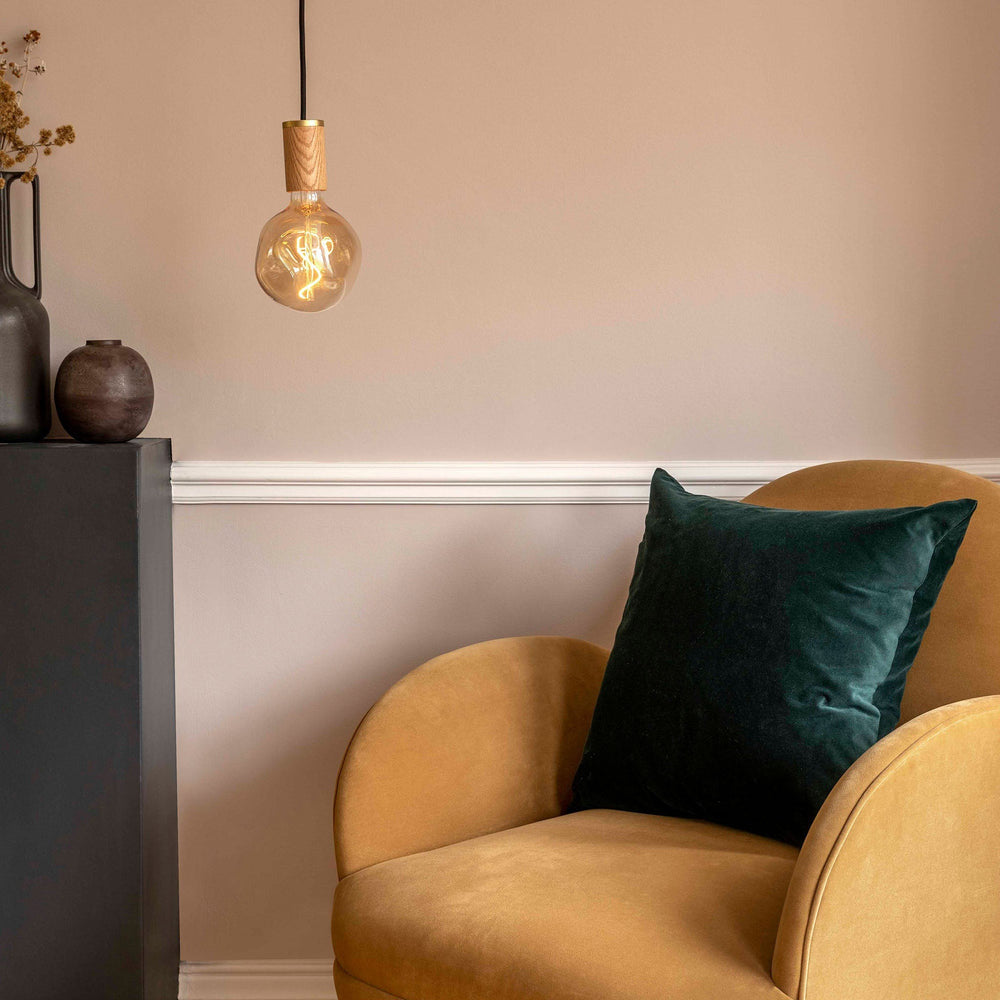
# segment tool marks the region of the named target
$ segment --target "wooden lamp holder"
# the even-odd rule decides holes
[[[282,122],[286,191],[325,191],[327,186],[324,124],[323,120],[294,120]]]

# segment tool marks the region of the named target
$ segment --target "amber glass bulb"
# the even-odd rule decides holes
[[[326,205],[318,191],[292,191],[289,206],[271,218],[262,229],[256,255],[256,276],[263,290],[278,303],[300,311],[318,312],[337,304],[351,288],[360,266],[361,250],[357,235],[345,219]]]

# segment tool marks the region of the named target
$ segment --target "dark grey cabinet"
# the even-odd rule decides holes
[[[142,439],[124,444],[96,445],[56,442],[0,445],[0,999],[16,1000],[176,1000],[178,964],[177,836],[169,439]]]

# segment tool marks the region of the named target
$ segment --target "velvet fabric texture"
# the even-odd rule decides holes
[[[500,831],[363,869],[342,880],[336,889],[332,933],[339,971],[335,971],[339,1000],[398,998],[419,1000],[786,1000],[767,975],[776,933],[797,852],[789,846],[734,830],[667,817],[592,810]],[[370,994],[360,984],[375,984],[381,992]]]
[[[834,784],[858,757],[895,727],[906,678],[937,597],[977,504],[974,500],[951,500],[924,507],[845,511],[780,510],[689,494],[662,469],[653,475],[646,526],[628,596],[573,789],[573,809],[607,808],[707,820],[799,845]]]

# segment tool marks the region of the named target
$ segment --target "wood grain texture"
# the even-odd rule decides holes
[[[324,125],[296,125],[282,127],[286,184],[286,191],[325,191],[327,186]]]

